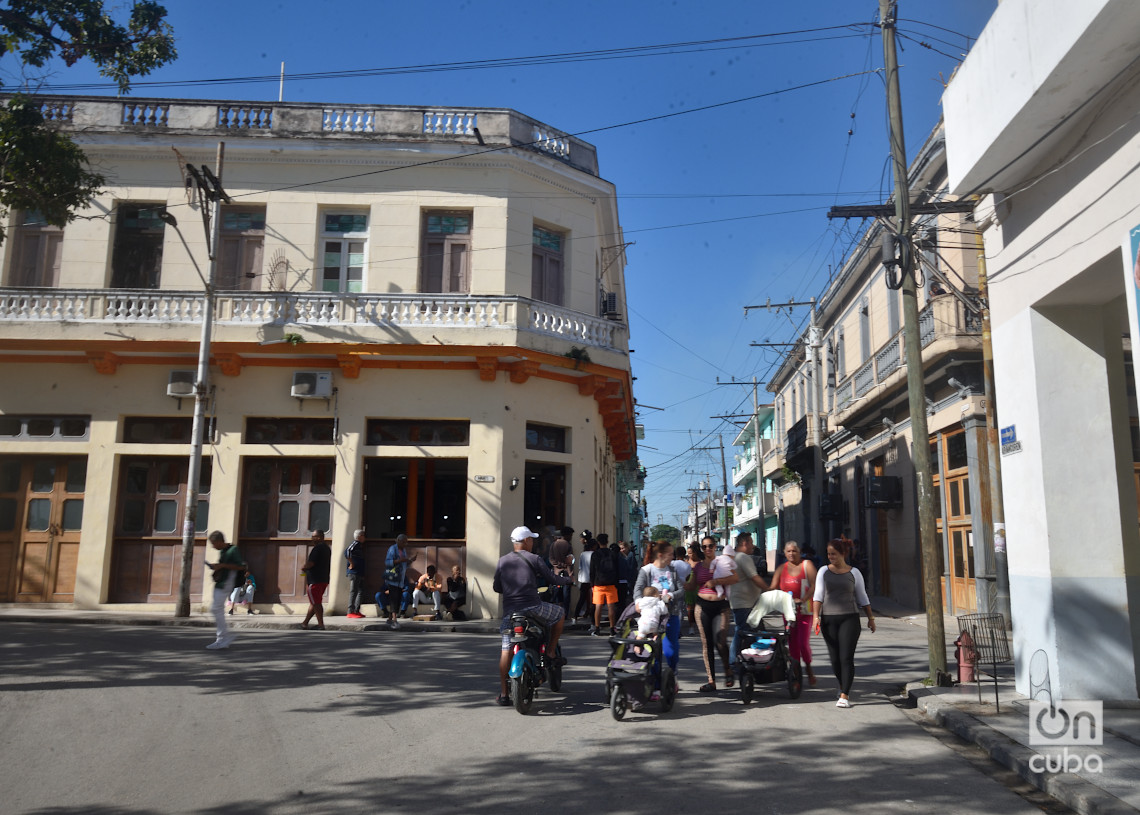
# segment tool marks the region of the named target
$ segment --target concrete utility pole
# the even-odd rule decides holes
[[[195,407],[192,425],[192,435],[187,482],[188,489],[184,517],[179,583],[175,617],[190,617],[190,588],[201,474],[203,439],[206,407],[209,400],[208,381],[212,326],[215,303],[215,285],[222,200],[227,199],[221,184],[224,155],[224,142],[218,142],[216,168],[211,179],[208,169],[204,167],[201,177],[187,164],[188,169],[198,184],[204,224],[208,241],[209,267],[205,290],[205,303],[195,388]],[[207,198],[212,205],[212,224],[211,213],[204,204]],[[208,184],[210,188],[206,196],[202,196],[203,187]]]
[[[911,249],[909,187],[895,41],[896,7],[894,0],[878,0],[885,62],[891,148],[895,182],[896,234],[904,320],[904,340],[912,434],[912,455],[916,478],[923,591],[927,617],[929,669],[931,680],[943,685],[947,667],[940,566],[941,552],[937,542],[925,394],[925,378],[922,362],[913,253]]]
[[[990,315],[988,303],[988,278],[983,237],[976,231],[977,260],[979,295],[981,303],[984,389],[989,481],[991,500],[991,521],[996,587],[996,601],[997,611],[1002,614],[1007,630],[1011,627],[1012,618],[1005,531],[999,436],[996,418],[996,389],[993,365],[993,354]]]
[[[723,483],[722,497],[724,500],[723,514],[724,519],[723,544],[726,545],[730,542],[730,536],[728,518],[728,501],[727,472],[723,440],[723,434],[718,434],[722,467],[722,485]]]

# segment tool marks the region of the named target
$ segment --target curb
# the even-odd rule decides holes
[[[976,745],[987,752],[998,763],[1016,773],[1024,780],[1082,815],[1135,815],[1140,811],[1081,777],[1070,773],[1043,773],[1032,770],[1029,765],[1036,752],[991,728],[974,716],[956,709],[952,704],[939,704],[936,694],[921,686],[917,688],[907,686],[907,696],[922,710],[927,718],[965,741]]]

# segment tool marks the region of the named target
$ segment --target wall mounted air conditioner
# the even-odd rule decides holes
[[[866,501],[865,506],[869,508],[897,508],[903,506],[902,483],[900,478],[896,476],[872,476],[866,479]]]
[[[605,294],[603,298],[603,315],[608,319],[612,319],[616,320],[621,318],[618,302],[618,294],[611,292]]]
[[[168,396],[180,399],[194,396],[195,392],[195,387],[196,371],[192,370],[172,370],[170,373],[166,393]]]
[[[300,399],[330,399],[332,390],[332,374],[328,372],[294,372],[293,377],[290,396]]]

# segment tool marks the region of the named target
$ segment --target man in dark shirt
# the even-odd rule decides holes
[[[588,633],[601,636],[601,612],[604,605],[607,609],[610,634],[616,633],[616,612],[619,596],[617,587],[619,578],[617,554],[610,548],[607,535],[604,533],[597,536],[598,548],[593,553],[590,563],[590,581],[592,589],[594,608],[594,624]]]
[[[306,578],[306,595],[309,601],[307,613],[301,625],[302,629],[308,629],[309,620],[316,614],[317,629],[322,631],[325,627],[323,621],[323,597],[330,581],[331,549],[325,541],[324,531],[316,530],[312,534],[313,546],[302,569]]]
[[[544,560],[531,552],[532,540],[538,536],[524,525],[514,529],[511,534],[513,551],[499,559],[493,578],[493,590],[503,595],[503,611],[500,631],[502,638],[500,661],[500,693],[496,702],[504,707],[511,704],[507,682],[511,658],[510,617],[514,612],[524,612],[545,624],[549,632],[548,654],[555,656],[564,621],[564,612],[560,606],[541,601],[537,592],[540,577],[547,585],[569,585],[571,578],[556,576]]]

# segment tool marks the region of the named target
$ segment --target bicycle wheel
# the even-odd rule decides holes
[[[610,706],[611,712],[615,720],[621,721],[628,709],[628,700],[624,689],[619,685],[613,688],[610,699]]]

